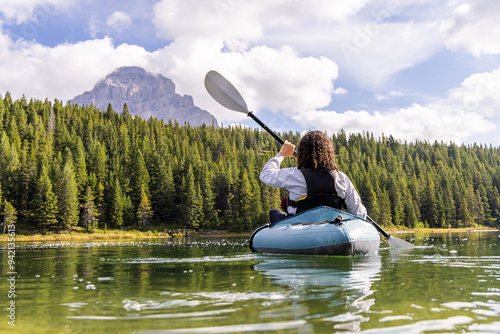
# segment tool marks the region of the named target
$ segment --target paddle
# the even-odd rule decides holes
[[[255,121],[263,128],[281,144],[284,145],[284,140],[268,127],[248,109],[246,103],[236,88],[225,78],[217,72],[212,70],[207,73],[204,83],[207,91],[219,104],[231,110],[244,113]],[[296,157],[296,153],[294,150],[294,154]]]
[[[393,237],[381,228],[371,217],[367,216],[367,220],[372,223],[379,233],[381,233],[388,241],[390,246],[396,248],[409,248],[414,247],[411,243],[407,242],[404,240],[394,237]]]
[[[212,70],[207,73],[204,83],[207,91],[217,102],[228,109],[240,112],[245,113],[255,121],[277,140],[281,145],[285,141],[280,137],[257,118],[252,112],[248,110],[246,103],[236,88],[225,78],[217,72]],[[367,216],[367,220],[371,222],[378,231],[389,241],[389,245],[396,248],[406,248],[413,247],[413,245],[403,240],[391,236],[380,227],[374,220]],[[295,150],[293,155],[296,155]]]

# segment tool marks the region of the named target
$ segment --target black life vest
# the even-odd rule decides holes
[[[344,199],[337,195],[337,192],[335,186],[335,178],[333,173],[322,169],[320,170],[314,171],[310,168],[300,168],[300,170],[304,176],[307,187],[307,196],[304,198],[296,201],[297,213],[320,206],[328,206],[340,210],[345,209],[345,203]]]

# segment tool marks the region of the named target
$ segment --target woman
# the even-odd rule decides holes
[[[325,205],[344,210],[365,220],[367,213],[356,190],[347,175],[339,171],[335,161],[335,154],[333,144],[326,134],[320,131],[311,131],[302,137],[298,145],[297,156],[297,167],[280,169],[281,163],[285,157],[293,157],[295,146],[286,140],[278,154],[267,162],[260,174],[260,180],[270,186],[288,189],[289,193],[286,209],[288,214],[294,214],[318,206]],[[271,223],[286,216],[286,214],[274,208],[270,213]]]

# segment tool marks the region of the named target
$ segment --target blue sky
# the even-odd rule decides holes
[[[319,0],[125,0],[0,0],[0,95],[8,91],[16,98],[24,95],[29,98],[68,100],[92,88],[96,82],[120,66],[140,66],[153,73],[159,73],[173,80],[179,93],[193,96],[195,104],[215,115],[221,124],[228,125],[239,122],[252,127],[257,125],[242,114],[226,110],[214,102],[204,89],[202,80],[209,70],[215,69],[228,78],[239,90],[255,114],[276,131],[299,131],[318,129],[334,133],[342,129],[348,133],[371,132],[377,137],[383,133],[405,141],[422,140],[500,145],[500,24],[500,2],[492,0],[355,0],[351,1]]]

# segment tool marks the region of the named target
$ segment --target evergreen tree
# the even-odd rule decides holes
[[[132,226],[136,224],[137,223],[136,214],[136,208],[133,204],[131,198],[131,197],[126,194],[124,194],[123,199],[123,222],[125,226]]]
[[[446,175],[442,180],[440,187],[442,195],[441,198],[442,203],[444,206],[444,214],[446,218],[444,227],[450,228],[456,221],[456,216],[455,203],[453,193],[452,184],[449,180],[449,176]]]
[[[118,178],[114,178],[114,184],[112,189],[110,201],[109,205],[110,209],[109,215],[110,223],[114,226],[119,227],[123,226],[124,222],[123,217],[125,204],[120,184]]]
[[[32,206],[34,213],[33,220],[37,227],[43,232],[45,232],[46,228],[57,224],[56,216],[58,213],[57,209],[58,205],[57,198],[52,189],[52,182],[49,177],[48,160],[42,155],[38,170],[39,170],[35,185],[36,192],[32,202]]]
[[[74,157],[74,166],[75,178],[77,183],[78,193],[79,199],[83,201],[84,197],[85,199],[88,185],[88,176],[85,157],[85,148],[82,141],[79,136],[77,139]]]
[[[86,228],[87,232],[92,231],[98,226],[98,211],[94,202],[94,198],[93,196],[91,187],[87,185],[87,187],[83,204],[82,225]]]
[[[131,116],[131,115],[128,108],[127,103],[124,103],[122,114],[122,117],[126,120],[130,120]]]
[[[493,189],[490,196],[489,196],[491,203],[490,205],[492,217],[497,217],[496,219],[496,223],[500,222],[499,216],[500,218],[500,194],[496,187],[493,187]],[[495,218],[490,218],[493,220]]]
[[[214,181],[215,203],[215,208],[219,214],[219,218],[226,224],[233,219],[233,203],[234,195],[233,191],[232,178],[226,167],[226,165],[221,157],[219,161],[218,170]]]
[[[154,162],[152,166],[150,175],[151,177],[151,184],[155,186],[151,190],[151,204],[152,208],[155,213],[155,219],[161,222],[161,221],[165,222],[167,219],[168,205],[166,204],[168,195],[167,192],[168,184],[167,167],[165,161],[158,154],[154,158]],[[171,180],[170,185],[174,186],[173,183],[173,178],[170,174]],[[170,203],[171,206],[174,203]],[[175,193],[175,186],[174,191]]]
[[[5,214],[5,205],[4,201],[2,197],[3,197],[2,189],[1,188],[1,184],[0,187],[0,203],[3,203],[4,211]],[[2,224],[3,224],[3,234],[5,234],[6,225],[4,221]],[[1,204],[0,206],[0,211],[1,209]],[[0,100],[1,102],[1,98]]]
[[[20,138],[21,138],[18,128],[17,122],[15,118],[15,114],[14,113],[11,117],[9,124],[6,129],[6,131],[11,142],[12,147],[16,149],[18,151],[20,150],[21,142]]]
[[[202,227],[210,228],[214,227],[218,225],[218,218],[214,207],[215,203],[215,195],[213,189],[212,174],[209,169],[207,163],[202,163],[201,174],[200,179],[201,196],[203,203],[203,216],[204,218]]]
[[[483,207],[482,214],[483,216],[484,214],[484,219],[482,222],[483,224],[487,220],[491,219],[491,208],[489,202],[488,196],[488,192],[483,184],[480,184],[477,190],[478,194],[477,196],[481,199],[482,209]]]
[[[252,211],[254,206],[252,189],[247,173],[246,169],[242,169],[237,193],[238,201],[238,205],[237,209],[240,215],[239,222],[240,226],[238,227],[241,229],[247,229],[252,226]]]
[[[364,182],[360,186],[360,196],[364,205],[367,209],[368,215],[373,216],[377,220],[379,220],[379,209],[377,196],[373,188],[371,179],[368,174],[364,179]]]
[[[402,226],[404,217],[404,206],[401,191],[401,189],[405,189],[406,187],[400,189],[400,185],[407,185],[402,182],[398,182],[393,174],[389,177],[388,188],[389,201],[390,205],[390,210],[392,218],[392,224],[396,226]],[[394,140],[391,135],[392,140]]]
[[[457,182],[454,190],[454,194],[455,202],[457,205],[456,209],[457,213],[456,215],[457,219],[457,227],[468,227],[472,226],[473,222],[473,218],[470,212],[469,202],[467,199],[467,194],[468,192],[463,184]]]
[[[104,186],[100,183],[98,183],[94,189],[95,189],[95,195],[96,193],[95,200],[96,208],[98,221],[105,221],[105,210],[106,206],[105,199],[105,191]]]
[[[149,222],[153,216],[153,212],[151,209],[151,207],[149,199],[145,191],[142,188],[141,193],[141,199],[137,212],[137,218],[139,222],[139,225],[143,227],[149,224]]]
[[[89,168],[89,172],[93,172],[95,175],[98,183],[105,184],[106,182],[107,166],[107,162],[108,158],[105,147],[101,143],[98,139],[92,138],[92,139],[89,145],[89,161],[90,159]]]
[[[64,165],[60,175],[58,190],[57,195],[58,201],[59,217],[61,224],[65,229],[69,229],[72,227],[77,225],[79,218],[79,211],[78,188],[73,167],[73,163],[71,159],[68,159]]]
[[[120,158],[120,180],[122,184],[127,185],[129,184],[130,175],[134,170],[134,166],[131,166],[130,147],[129,130],[126,123],[121,123],[119,130],[119,142],[118,151]],[[124,117],[128,114],[128,109],[125,103],[124,112],[122,115]]]
[[[131,199],[134,207],[138,207],[141,200],[141,192],[144,191],[149,195],[149,188],[150,176],[148,171],[141,151],[137,149],[132,159],[132,171],[130,184],[131,188]]]
[[[252,217],[253,217],[252,222],[252,227],[256,227],[257,225],[261,225],[267,223],[267,212],[263,211],[262,206],[261,188],[259,184],[255,178],[252,178],[250,182],[251,183],[252,191],[253,208]]]
[[[5,108],[4,103],[0,94],[0,129],[1,131],[4,127],[4,122]]]
[[[411,198],[404,202],[404,210],[403,223],[405,227],[412,229],[416,227],[417,225],[417,218],[415,212],[415,205]]]
[[[183,193],[181,200],[180,208],[183,220],[186,226],[189,226],[195,229],[199,227],[202,221],[203,217],[203,201],[201,197],[201,192],[199,184],[195,184],[194,176],[191,164],[190,166],[189,164],[188,169],[186,176],[183,179],[182,185]]]
[[[163,189],[164,191],[164,199],[163,206],[166,208],[164,217],[166,222],[177,222],[179,214],[178,213],[178,208],[176,192],[176,188],[174,182],[173,173],[171,167],[167,166],[165,177],[164,182],[165,180],[165,185]]]
[[[483,204],[483,200],[480,193],[479,189],[476,189],[474,193],[474,202],[473,213],[474,221],[476,225],[480,225],[485,223],[486,219],[485,209]]]
[[[18,211],[19,222],[27,222],[30,215],[29,208],[29,203],[33,197],[34,189],[33,185],[36,171],[36,160],[34,146],[25,139],[23,142],[20,160],[20,177],[21,179],[19,183],[19,197],[17,203]]]
[[[421,209],[422,220],[432,228],[437,227],[438,217],[438,211],[437,198],[436,194],[434,181],[432,179],[431,175],[428,171],[425,175],[425,183],[423,187],[421,196],[422,200]]]
[[[380,192],[381,193],[377,196],[378,198],[378,210],[377,221],[378,221],[382,224],[388,225],[392,225],[393,224],[392,220],[391,207],[389,195],[387,191],[384,190]]]
[[[15,146],[10,144],[10,139],[3,130],[0,135],[0,180],[2,188],[6,198],[13,199],[17,199],[19,195],[18,190],[20,178],[20,163],[18,151]]]
[[[15,209],[9,201],[5,200],[4,199],[3,205],[4,209],[3,230],[3,235],[4,233],[5,235],[7,226],[10,225],[15,224],[17,220],[17,213]]]

